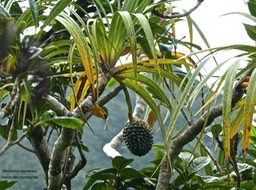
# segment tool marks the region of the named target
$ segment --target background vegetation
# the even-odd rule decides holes
[[[213,48],[209,47],[206,37],[190,16],[204,1],[198,0],[196,5],[186,12],[179,13],[170,1],[154,2],[150,0],[118,1],[99,0],[91,1],[74,1],[69,0],[55,1],[28,0],[29,6],[20,1],[1,1],[0,8],[0,47],[1,81],[0,96],[1,108],[0,149],[1,169],[0,189],[14,188],[35,189],[166,189],[254,189],[256,184],[255,171],[255,130],[252,124],[255,102],[255,47],[244,44]],[[123,143],[123,127],[126,122],[133,122],[135,117],[146,121],[153,130],[154,144],[151,151],[145,157],[138,157],[131,154]],[[175,23],[187,21],[188,38],[176,39]],[[227,64],[227,60],[234,63],[214,84],[209,85],[208,80],[220,69]],[[231,50],[240,50],[237,56],[228,58],[225,62],[218,63],[214,55]],[[247,18],[254,23],[256,22],[255,0],[247,1],[250,14],[236,13]],[[193,41],[193,30],[198,32],[209,49],[204,50]],[[255,25],[243,24],[248,35],[254,42],[256,38]],[[22,179],[22,170],[36,170],[28,176],[40,179]],[[122,56],[129,56],[131,62],[123,64]],[[188,49],[190,54],[186,55],[179,51],[180,47]],[[204,69],[208,71],[206,76],[201,73]],[[209,72],[209,62],[213,66]]]

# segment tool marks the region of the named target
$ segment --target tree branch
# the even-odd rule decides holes
[[[74,130],[67,128],[62,128],[62,131],[60,136],[55,143],[54,146],[51,156],[51,160],[49,165],[48,178],[49,176],[48,189],[50,190],[54,190],[54,189],[58,190],[61,189],[62,169],[62,163],[65,157],[65,151],[67,147],[69,147],[73,140],[74,136]]]
[[[31,144],[33,148],[34,152],[38,158],[43,168],[46,175],[46,180],[47,178],[47,174],[49,166],[50,160],[50,151],[48,148],[48,144],[44,136],[44,132],[41,126],[38,126],[36,127],[30,131],[29,130],[28,136]]]
[[[23,135],[18,138],[18,139],[14,141],[10,141],[6,143],[0,151],[0,157],[2,155],[12,146],[19,143],[26,137],[27,133],[24,133]]]
[[[165,154],[160,165],[160,169],[159,173],[158,180],[156,188],[156,190],[167,190],[169,185],[169,181],[171,177],[171,167],[169,157],[167,154]]]
[[[167,170],[171,167],[166,166],[166,161],[169,157],[170,158],[170,162],[167,163],[169,165],[171,161],[171,165],[173,166],[176,159],[182,150],[184,146],[196,138],[198,134],[200,134],[204,128],[204,126],[206,127],[210,125],[216,118],[222,115],[222,104],[219,104],[211,109],[210,112],[207,112],[204,114],[191,126],[180,135],[176,138],[174,139],[171,145],[170,152],[169,156],[167,154],[163,159],[163,163],[161,164],[160,173],[158,181],[157,190],[164,190],[168,189],[170,177],[171,177],[171,173],[168,174],[167,172],[171,172],[171,170]],[[240,79],[235,86],[233,91],[232,100],[232,107],[234,107],[237,102],[241,99],[244,94],[244,91],[242,85],[246,78],[246,76],[250,76],[252,71],[253,70],[251,70]]]
[[[51,156],[51,159],[49,167],[48,176],[49,177],[48,188],[50,190],[57,190],[61,189],[61,182],[63,178],[62,169],[62,163],[65,157],[66,148],[70,146],[73,141],[75,134],[75,130],[64,128],[63,126],[61,134],[55,143],[54,146]],[[51,105],[51,108],[57,108],[57,110],[54,110],[56,113],[66,115],[71,115],[77,118],[80,118],[84,120],[83,113],[87,113],[89,112],[89,110],[93,105],[92,97],[90,96],[89,96],[80,104],[80,108],[76,107],[71,114],[62,104],[57,101],[52,96],[50,99],[48,95],[48,101],[52,100],[51,101],[51,102],[56,105]],[[83,112],[82,114],[81,111]]]
[[[81,158],[81,160],[79,160],[79,161],[72,171],[68,174],[67,179],[70,180],[74,178],[85,165],[86,165],[87,161],[83,153],[82,148],[79,141],[78,134],[76,134],[75,138],[75,142],[76,142],[79,154]]]
[[[205,151],[208,156],[209,156],[212,161],[212,162],[215,166],[217,171],[223,176],[225,174],[221,168],[221,167],[218,162],[215,158],[214,156],[209,149],[204,143],[201,139],[197,138],[198,139],[200,144]]]
[[[199,7],[204,0],[198,0],[196,5],[188,11],[184,13],[178,14],[173,14],[169,16],[170,15],[165,15],[160,13],[160,12],[156,10],[156,7],[153,8],[152,13],[159,17],[166,19],[172,19],[184,17],[189,15]]]
[[[210,112],[206,112],[191,126],[174,140],[171,147],[170,156],[172,163],[173,165],[173,163],[181,151],[184,145],[188,144],[190,142],[195,139],[198,134],[200,134],[206,122],[206,127],[210,125],[216,118],[222,115],[222,104],[219,104],[211,109]],[[250,72],[240,79],[234,88],[232,98],[232,107],[234,107],[237,102],[241,99],[244,94],[244,91],[242,87],[242,83],[245,81],[245,77],[249,75],[252,72]],[[208,118],[207,122],[206,118]]]
[[[62,184],[61,183],[63,178],[62,167],[65,156],[66,150],[71,144],[73,142],[75,135],[75,130],[70,129],[66,128],[63,127],[61,133],[61,134],[55,143],[53,149],[49,166],[48,177],[49,178],[48,183],[48,190],[58,190],[62,188]],[[51,109],[55,111],[57,115],[68,116],[72,116],[78,118],[79,118],[85,122],[87,121],[87,117],[90,115],[89,111],[93,106],[95,102],[90,94],[83,102],[72,111],[72,113],[69,112],[64,105],[62,105],[59,101],[54,98],[50,96],[45,97]],[[111,75],[107,73],[99,75],[98,84],[99,95],[100,95],[110,79]]]
[[[110,158],[112,159],[116,157],[117,156],[121,156],[121,154],[116,150],[120,145],[122,142],[124,138],[123,137],[123,130],[122,130],[115,136],[114,136],[110,142],[105,144],[103,148],[103,152]]]

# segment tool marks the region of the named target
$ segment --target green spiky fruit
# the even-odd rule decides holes
[[[128,148],[133,154],[138,156],[142,156],[146,154],[151,150],[153,142],[152,130],[148,124],[144,121],[139,119],[134,120],[134,121],[126,123],[123,132],[124,141]]]

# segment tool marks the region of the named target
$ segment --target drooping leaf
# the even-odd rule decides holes
[[[136,8],[134,12],[137,13],[145,13],[146,10],[147,12],[146,8],[151,2],[151,0],[142,0],[144,1],[139,1],[139,4]]]
[[[81,139],[79,143],[79,144],[83,152],[90,152],[90,151],[89,147],[85,144],[84,143]],[[76,145],[77,147],[76,143],[73,143],[75,147]]]
[[[1,126],[0,129],[0,135],[3,139],[7,140],[8,138],[8,133],[7,126],[3,127],[5,126]],[[1,115],[1,111],[0,113]]]
[[[84,98],[90,86],[90,84],[86,77],[84,75],[83,77],[79,77],[76,82],[73,93],[71,95],[71,99],[70,110],[72,110],[76,107],[75,106],[80,104]]]
[[[230,131],[230,127],[232,110],[232,99],[233,85],[235,80],[236,74],[238,68],[238,64],[236,63],[230,67],[227,72],[224,87],[223,98],[222,102],[223,122],[223,129],[224,137],[223,142],[224,140],[224,146],[225,158],[228,159],[230,158],[230,138],[231,140]]]
[[[177,75],[170,71],[164,69],[155,64],[154,60],[149,60],[147,61],[138,61],[137,70],[139,72],[145,72],[157,74],[160,76],[165,77],[171,80],[178,86],[182,88],[184,87],[180,85],[182,81]],[[132,63],[128,63],[123,65],[117,66],[116,67],[112,69],[113,75],[117,75],[131,71],[131,72],[135,72],[133,70],[133,65]],[[166,65],[173,64],[184,64],[184,62],[182,61],[177,61],[170,59],[158,59],[158,64],[168,64]]]
[[[136,80],[141,83],[147,86],[144,87],[151,93],[154,98],[158,99],[164,104],[165,104],[170,111],[172,110],[172,105],[171,105],[169,100],[166,95],[163,91],[155,82],[148,78],[140,74],[137,77],[133,74],[135,73],[130,73],[126,72],[128,73],[119,74],[118,77],[120,77],[134,80],[136,83]]]
[[[212,76],[226,64],[228,60],[227,60],[223,61],[223,62],[219,64],[215,67],[209,72],[207,74],[202,80],[201,79],[198,85],[197,83],[197,85],[193,91],[189,100],[189,102],[194,102],[199,93],[200,93],[202,89],[205,85],[212,77]],[[216,98],[212,98],[211,97],[212,101],[207,101],[203,107],[204,108],[214,100]],[[210,61],[211,56],[210,56],[202,61],[206,62]],[[202,109],[201,107],[200,111]]]
[[[237,160],[249,165],[253,167],[256,167],[256,163],[250,158],[246,158],[238,157]],[[249,156],[251,152],[248,150],[248,151]]]
[[[105,88],[106,89],[107,89],[114,86],[118,85],[118,81],[117,81],[113,78],[112,77]]]
[[[189,14],[187,17],[186,15],[186,19],[189,31],[189,41],[191,45],[190,47],[189,47],[191,52],[192,52],[192,48],[193,38],[193,21],[191,17],[190,16]]]
[[[102,18],[107,17],[107,9],[110,9],[112,14],[113,14],[113,10],[111,5],[109,1],[105,1],[104,4],[102,1],[98,0],[93,0],[94,3],[96,7],[97,12],[100,16],[98,17]],[[107,25],[109,25],[109,21],[107,20],[106,19]],[[109,6],[104,6],[107,5]]]
[[[180,112],[181,110],[184,106],[187,101],[187,99],[190,95],[191,90],[193,87],[194,81],[195,83],[196,78],[200,72],[203,67],[205,63],[200,63],[202,64],[199,64],[191,76],[190,77],[190,73],[187,74],[187,76],[189,79],[189,80],[186,85],[181,95],[177,104],[173,109],[174,110],[172,115],[170,124],[167,130],[167,131],[165,138],[165,142],[167,143],[169,141],[172,131],[176,124],[178,117],[179,116],[181,112]],[[170,144],[169,147],[171,144],[170,142]]]
[[[244,118],[245,111],[244,110],[244,105],[243,105],[238,112],[232,121],[230,125],[230,138],[232,138],[236,135],[241,124]]]
[[[256,47],[254,46],[247,45],[241,44],[237,45],[233,45],[221,47],[215,48],[217,49],[213,48],[215,49],[214,52],[226,50],[240,50],[245,52],[246,53],[250,54],[256,51]]]
[[[192,23],[195,28],[199,34],[201,38],[207,47],[210,48],[210,45],[206,37],[200,28],[193,19],[192,22]]]
[[[119,14],[115,13],[111,22],[110,28],[109,31],[109,40],[111,44],[110,45],[108,62],[112,68],[116,65],[116,63],[119,58],[119,57],[127,45],[128,44],[127,39],[127,32],[123,21],[121,16]]]
[[[97,46],[97,50],[99,51],[102,61],[102,65],[103,64],[109,65],[110,57],[110,53],[112,48],[116,48],[112,46],[114,46],[114,44],[112,44],[109,38],[107,33],[106,28],[102,20],[103,19],[95,19],[92,26],[92,39],[95,40],[95,45]]]
[[[62,12],[72,1],[73,0],[59,0],[52,9],[50,13],[47,17],[47,18],[44,23],[42,27],[40,28],[43,29],[47,26]]]
[[[118,12],[118,13],[121,17],[124,23],[126,29],[130,44],[129,45],[132,57],[133,66],[135,75],[137,74],[137,48],[136,35],[133,21],[131,16],[129,12],[123,11]]]
[[[13,4],[14,4],[14,0],[10,0],[6,3],[5,8],[9,13],[10,11],[10,10]]]
[[[241,12],[232,12],[230,13],[224,14],[224,17],[226,15],[230,15],[234,14],[243,16],[248,19],[254,22],[255,24],[256,22],[256,17],[253,16],[247,13]]]
[[[245,106],[245,110],[244,125],[243,133],[242,146],[242,150],[245,151],[248,149],[249,145],[250,137],[250,133],[252,125],[253,116],[254,112],[254,108],[256,101],[256,84],[255,86],[256,78],[256,71],[255,68],[251,75],[248,88],[247,91]]]
[[[105,110],[96,103],[95,103],[93,107],[89,110],[90,112],[91,113],[95,116],[100,118],[105,119],[107,118],[107,114]]]
[[[250,143],[255,144],[256,144],[256,128],[254,127],[251,128],[250,137]]]
[[[132,1],[124,1],[124,3],[122,7],[122,11],[126,11],[131,13],[134,12],[137,6],[140,1],[141,0],[134,0]]]
[[[0,183],[0,189],[2,190],[4,190],[8,189],[14,185],[17,181],[13,181],[1,180]]]
[[[147,40],[148,46],[150,49],[152,57],[153,55],[153,59],[156,63],[157,62],[157,58],[154,42],[154,38],[152,32],[152,30],[146,17],[145,16],[145,15],[137,13],[138,14],[133,14],[138,20],[141,26],[142,27]]]
[[[76,46],[79,52],[83,64],[87,79],[88,79],[90,86],[94,86],[95,77],[95,73],[94,62],[91,52],[91,50],[81,29],[77,23],[70,17],[66,14],[62,12],[59,16],[56,17],[57,20],[65,26],[65,27],[69,32],[73,38]],[[95,97],[95,92],[96,91],[92,90],[92,96]]]

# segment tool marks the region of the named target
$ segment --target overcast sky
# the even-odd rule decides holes
[[[250,44],[252,45],[253,43],[248,37],[244,29],[242,22],[248,22],[248,20],[239,15],[235,15],[221,16],[231,12],[248,12],[247,6],[244,2],[244,0],[205,0],[201,5],[196,11],[191,14],[191,16],[195,21],[204,33],[209,41],[210,45],[214,47],[219,46],[235,44],[242,43]],[[178,3],[179,7],[184,7],[187,11],[196,4],[197,0],[183,0]],[[196,37],[195,40],[199,40]]]
[[[248,37],[243,25],[243,23],[247,23],[251,24],[248,19],[239,15],[230,15],[222,16],[226,14],[233,12],[238,12],[249,13],[247,6],[243,0],[204,0],[200,7],[196,10],[190,15],[200,28],[206,37],[211,47],[216,47],[236,44],[240,44],[255,45],[255,43]],[[179,7],[188,10],[195,6],[198,0],[182,0],[174,3]],[[189,41],[187,30],[186,22],[181,22],[176,25],[177,33],[180,37],[187,36],[186,40]],[[237,51],[228,51],[230,52],[223,53],[217,56],[217,60],[219,63],[227,59],[232,57],[237,54]],[[194,43],[200,45],[204,50],[206,47],[195,30],[194,31]],[[232,59],[226,63],[224,67],[216,74],[217,76],[222,75],[235,61]],[[216,66],[213,61],[209,61],[205,70],[204,74],[208,73],[212,68]],[[240,67],[244,67],[247,62],[240,61]],[[213,82],[218,78],[214,78],[210,81]],[[182,48],[177,50],[182,52]]]

